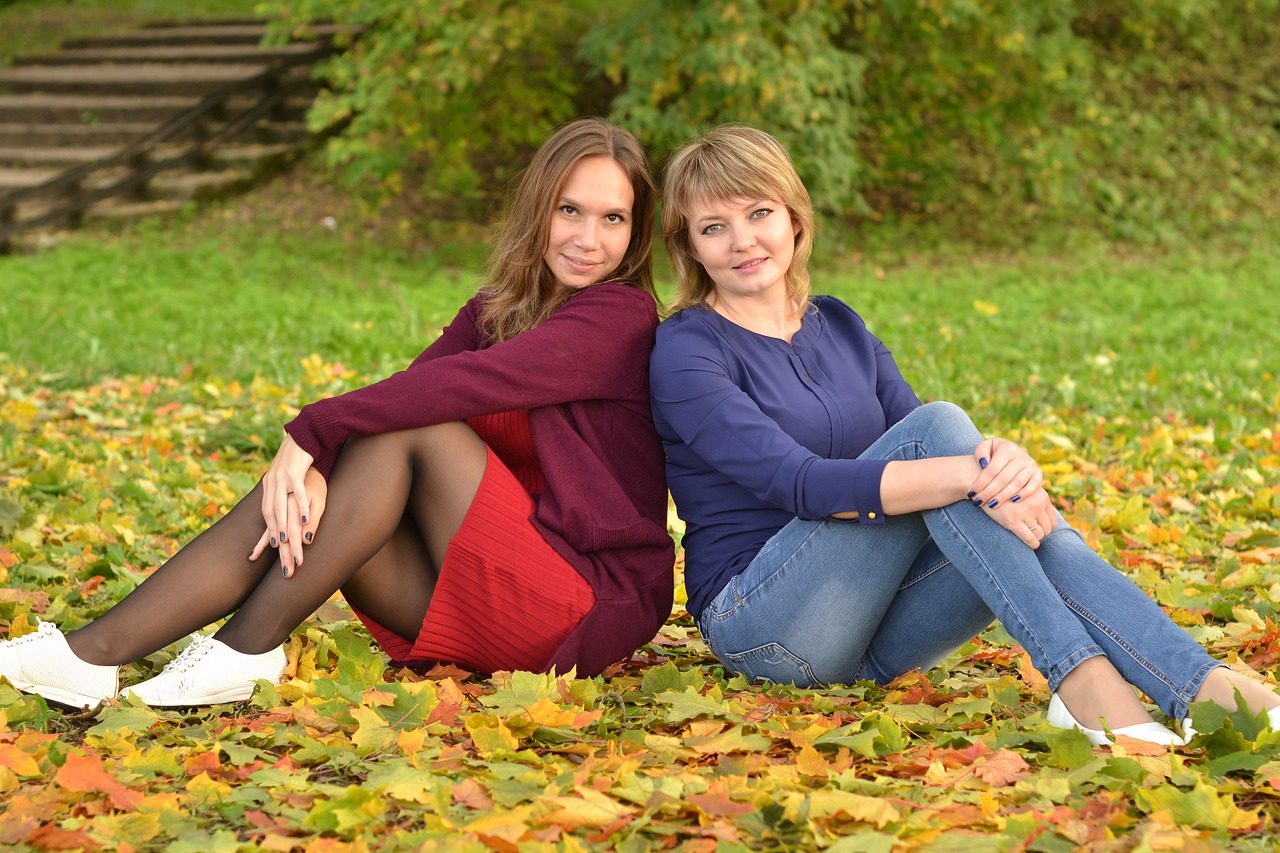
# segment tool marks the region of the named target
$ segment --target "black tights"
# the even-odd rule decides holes
[[[261,512],[261,483],[221,519],[197,537],[100,618],[67,636],[73,652],[90,663],[113,665],[135,661],[231,614],[214,636],[237,651],[255,655],[276,647],[339,588],[350,603],[393,631],[411,640],[419,633],[448,544],[458,530],[483,478],[487,456],[485,444],[465,425],[457,422],[354,439],[348,442],[330,476],[326,507],[312,543],[304,547],[304,563],[286,580],[274,551],[267,550],[254,562],[247,557],[266,527]]]

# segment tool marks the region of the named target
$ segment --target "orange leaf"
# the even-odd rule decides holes
[[[102,793],[107,795],[112,805],[121,811],[130,812],[136,811],[138,802],[144,797],[140,792],[130,790],[105,771],[101,758],[95,754],[70,752],[64,764],[55,775],[55,782],[70,791],[85,793]]]
[[[39,766],[33,757],[12,744],[6,743],[0,743],[0,767],[7,768],[19,776],[36,776],[40,774]]]
[[[706,815],[717,817],[729,817],[748,813],[754,811],[756,807],[751,803],[736,802],[730,799],[727,793],[723,792],[692,794],[687,797],[688,801]]]
[[[977,776],[992,786],[1000,787],[1012,784],[1031,775],[1030,767],[1017,753],[1004,749],[1000,749],[975,765],[974,772]]]
[[[80,830],[70,831],[61,829],[49,824],[37,828],[28,835],[25,840],[34,847],[45,850],[96,850],[100,847],[84,832]]]
[[[473,778],[468,778],[453,786],[452,793],[453,802],[467,807],[477,811],[491,811],[494,806],[494,802],[485,789]]]

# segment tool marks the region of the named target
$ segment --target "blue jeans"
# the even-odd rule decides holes
[[[870,679],[883,684],[912,669],[931,667],[998,617],[1054,689],[1073,668],[1090,657],[1105,654],[1120,673],[1174,719],[1182,719],[1208,672],[1220,664],[1162,611],[1147,594],[1099,557],[1063,519],[1034,551],[970,501],[962,501],[937,509],[889,517],[880,527],[835,520],[793,520],[767,542],[747,568],[728,583],[699,616],[698,627],[714,653],[729,669],[751,678],[807,686]],[[982,437],[962,410],[950,403],[931,403],[912,412],[865,451],[861,458],[911,460],[971,454]]]

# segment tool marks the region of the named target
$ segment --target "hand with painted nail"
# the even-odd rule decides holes
[[[262,514],[270,538],[278,549],[282,566],[289,567],[300,561],[302,541],[290,542],[290,532],[297,534],[300,527],[300,516],[310,512],[310,503],[305,482],[306,473],[311,467],[314,458],[286,434],[262,481]],[[289,502],[291,495],[295,501],[291,512]]]
[[[305,547],[313,542],[327,504],[327,483],[318,470],[311,467],[303,478],[310,505],[305,514],[300,511],[296,496],[292,494],[288,497],[287,512],[290,527],[288,531],[281,534],[285,547],[281,549],[279,541],[273,538],[270,530],[264,531],[248,558],[254,561],[269,547],[282,550],[280,560],[282,573],[286,578],[291,577],[294,570],[304,562]]]
[[[1043,486],[1043,473],[1033,458],[1019,445],[1002,438],[992,438],[980,442],[973,453],[981,471],[969,487],[970,498],[975,504],[991,511],[1009,503],[1016,504],[1028,498]]]

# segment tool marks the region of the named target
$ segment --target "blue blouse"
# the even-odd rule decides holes
[[[821,519],[841,511],[858,511],[857,523],[883,524],[879,485],[886,461],[856,458],[881,435],[921,403],[900,372],[890,352],[849,306],[832,296],[815,297],[791,343],[748,331],[708,308],[685,309],[660,324],[650,364],[653,414],[665,450],[668,485],[684,524],[685,576],[689,611],[696,617],[734,575],[742,571],[769,539],[794,518]]]

